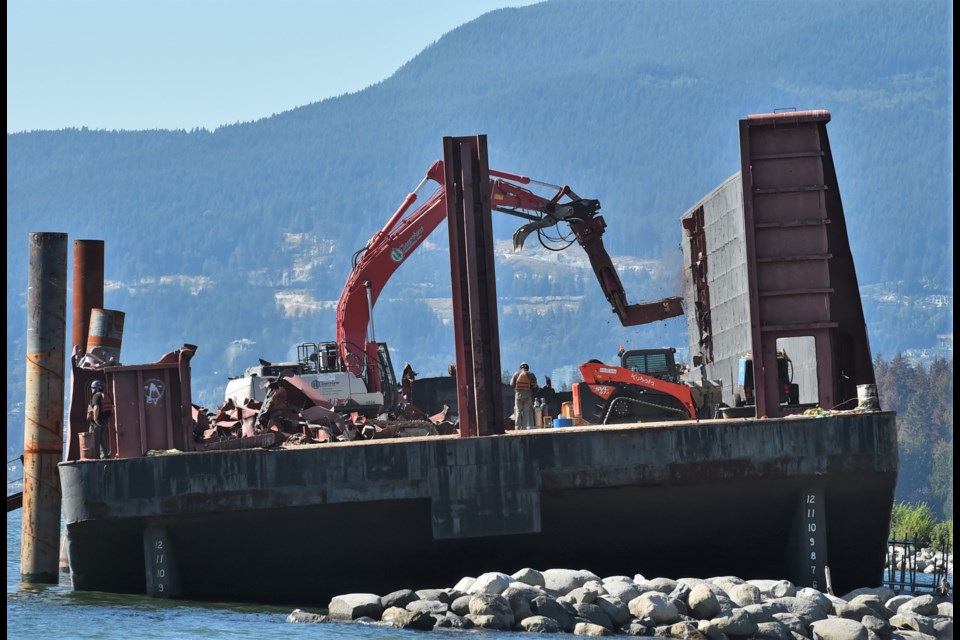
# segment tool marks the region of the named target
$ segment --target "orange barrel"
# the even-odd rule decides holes
[[[119,365],[125,313],[120,311],[97,308],[92,308],[87,343],[87,353],[97,348],[101,349],[103,359],[112,359]]]
[[[96,459],[99,457],[96,449],[95,434],[91,432],[82,432],[78,434],[80,445],[80,460],[87,460]]]

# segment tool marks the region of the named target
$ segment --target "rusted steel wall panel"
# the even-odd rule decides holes
[[[183,419],[182,397],[179,361],[170,363],[138,365],[105,368],[108,386],[113,396],[115,409],[109,431],[111,446],[110,456],[124,458],[141,456],[150,450],[177,449],[184,452],[194,450],[192,433]]]
[[[765,114],[740,121],[745,224],[750,275],[753,353],[762,355],[754,361],[758,415],[783,415],[785,410],[780,406],[777,372],[777,340],[809,336],[816,350],[817,402],[828,409],[856,400],[856,385],[875,383],[858,287],[826,130],[831,115],[825,111],[812,112]],[[789,210],[795,218],[785,217],[783,210]]]
[[[61,491],[57,465],[63,457],[64,373],[66,328],[67,252],[67,235],[63,233],[31,233],[29,237],[30,249],[27,311],[26,378],[23,475],[24,479],[20,574],[23,581],[56,585],[59,579],[59,558]]]

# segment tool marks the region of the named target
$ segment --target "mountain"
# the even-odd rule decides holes
[[[335,302],[349,272],[351,255],[381,227],[442,153],[442,137],[486,134],[491,167],[570,187],[582,197],[600,199],[609,228],[605,239],[633,303],[681,293],[680,215],[739,168],[738,119],[783,108],[830,110],[828,129],[874,352],[885,355],[952,344],[952,80],[952,4],[944,1],[820,2],[552,0],[524,8],[495,10],[445,35],[383,81],[363,90],[252,121],[206,130],[101,131],[74,129],[7,134],[8,423],[17,426],[16,403],[22,404],[29,232],[56,231],[105,241],[106,307],[126,312],[123,363],[151,362],[186,342],[200,346],[193,363],[195,402],[214,408],[228,379],[258,359],[288,359],[299,342],[333,340]],[[560,254],[534,247],[514,255],[507,242],[518,221],[499,216],[497,273],[502,365],[510,371],[523,359],[540,375],[568,376],[572,364],[611,357],[619,346],[687,345],[682,319],[627,330],[618,325],[576,246]],[[441,375],[454,359],[452,330],[444,311],[449,298],[447,238],[443,224],[391,280],[376,309],[377,338],[389,342],[396,361],[412,361],[422,376]],[[8,428],[8,452],[22,448],[22,430]]]

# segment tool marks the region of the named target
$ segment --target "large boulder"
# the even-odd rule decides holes
[[[564,597],[573,602],[582,603],[590,603],[594,602],[601,592],[595,583],[589,582],[584,585],[584,586],[576,588],[567,593]],[[605,588],[602,593],[606,593]]]
[[[511,629],[514,623],[514,616],[509,603],[503,596],[498,594],[480,593],[472,597],[469,603],[470,618],[479,626],[486,628],[492,628],[506,630]]]
[[[381,604],[385,610],[391,607],[405,608],[407,604],[421,598],[412,589],[405,589],[392,592],[381,597]]]
[[[383,612],[381,619],[382,622],[401,629],[425,630],[432,630],[436,624],[436,618],[426,611],[412,611],[396,607],[390,607]]]
[[[793,632],[803,636],[808,635],[808,627],[799,616],[791,613],[774,613],[772,622],[778,622],[784,625]]]
[[[614,596],[608,595],[599,595],[594,602],[613,622],[616,629],[627,623],[630,619],[631,615],[626,603]]]
[[[890,640],[892,633],[892,628],[888,621],[884,618],[873,615],[866,615],[862,618],[861,622],[868,630],[885,640]]]
[[[736,576],[717,576],[707,580],[707,582],[723,591],[729,598],[729,591],[734,587],[742,584],[746,584],[746,581]]]
[[[525,568],[518,571],[511,576],[514,581],[525,583],[525,584],[538,587],[545,587],[544,575],[539,571],[529,568]]]
[[[296,609],[288,615],[286,621],[290,623],[320,623],[327,622],[330,620],[329,616],[316,613],[306,612],[299,609]]]
[[[752,640],[794,640],[794,631],[786,625],[779,621],[775,621],[758,623],[756,632],[750,636]]]
[[[509,587],[512,580],[510,576],[499,572],[489,572],[478,576],[475,582],[465,592],[469,595],[474,595],[483,593],[492,594],[500,594]]]
[[[446,589],[422,589],[415,592],[418,597],[423,600],[436,600],[449,605],[453,600],[450,590]]]
[[[508,601],[514,616],[514,620],[520,620],[534,615],[530,607],[531,601],[536,597],[543,595],[540,589],[519,582],[515,582],[511,585],[522,585],[520,586],[509,586],[501,595]]]
[[[600,637],[614,635],[611,631],[601,626],[586,622],[578,622],[575,626],[573,632],[575,635],[592,637]]]
[[[933,622],[929,617],[923,616],[910,612],[899,612],[890,618],[889,623],[893,629],[904,630],[910,630],[922,633],[928,635],[935,635],[935,631]]]
[[[698,584],[691,589],[687,599],[687,604],[691,615],[699,619],[712,619],[721,612],[721,607],[716,595],[709,584]]]
[[[678,582],[672,579],[663,577],[658,577],[646,581],[637,583],[639,589],[643,592],[655,591],[667,595],[671,594],[677,586]]]
[[[875,594],[863,594],[855,597],[849,601],[848,605],[853,608],[854,607],[860,608],[865,607],[872,611],[872,614],[864,613],[864,615],[874,615],[881,618],[888,619],[892,616],[894,612],[886,608],[883,601],[879,595]]]
[[[953,633],[953,619],[952,615],[948,616],[935,615],[928,618],[932,621],[936,637],[940,640],[952,640],[954,636]]]
[[[628,609],[633,616],[642,619],[649,618],[656,624],[671,624],[677,621],[679,613],[675,604],[666,597],[663,593],[653,591],[642,594],[628,603]]]
[[[613,580],[604,582],[604,586],[609,596],[614,597],[625,603],[627,603],[641,594],[634,583],[630,581]]]
[[[474,623],[467,617],[448,612],[446,616],[436,622],[435,628],[445,628],[465,630],[474,628]]]
[[[554,599],[547,596],[539,596],[530,601],[530,610],[535,615],[547,617],[557,621],[561,630],[568,632],[572,631],[574,625],[573,618],[567,610]]]
[[[817,621],[810,625],[810,632],[812,640],[868,640],[869,636],[869,632],[865,626],[859,622],[843,618],[831,617],[826,619]]]
[[[724,612],[710,620],[713,625],[725,634],[729,636],[749,636],[756,633],[758,626],[743,609],[735,609],[731,611]]]
[[[936,601],[932,595],[927,594],[915,597],[908,601],[900,605],[896,611],[898,613],[915,613],[922,616],[936,615],[938,611]]]
[[[738,607],[742,607],[753,604],[760,604],[762,600],[760,589],[754,585],[746,584],[731,585],[726,593],[730,600]]]
[[[682,582],[678,581],[677,585],[674,589],[668,596],[672,600],[681,602],[685,605],[687,604],[689,595],[692,589],[690,586]]]
[[[450,611],[456,615],[461,616],[466,616],[469,612],[469,603],[473,596],[467,595],[459,597],[452,602],[450,606]]]
[[[776,612],[787,613],[791,613],[801,618],[804,622],[804,624],[809,625],[814,622],[828,617],[827,613],[816,603],[805,598],[789,597],[782,597],[767,601],[765,604],[773,608]],[[868,607],[867,611],[869,614],[870,610]]]
[[[552,633],[559,632],[560,628],[558,622],[554,619],[543,616],[532,616],[522,619],[518,626],[524,631],[532,633]]]
[[[748,580],[747,583],[756,587],[760,590],[761,596],[764,600],[786,597],[794,597],[796,594],[796,587],[790,582],[786,580]]]
[[[618,625],[615,625],[611,618],[598,605],[591,603],[578,603],[574,605],[579,617],[589,622],[603,627],[612,631],[616,629]]]
[[[912,600],[916,596],[910,595],[899,595],[889,599],[885,603],[885,607],[890,611],[895,614],[901,605]]]
[[[863,595],[877,595],[882,603],[892,598],[897,594],[891,589],[887,587],[865,587],[861,588],[855,589],[842,596],[843,600],[849,601],[858,596]]]
[[[796,597],[803,598],[815,602],[829,615],[833,613],[833,601],[825,594],[816,589],[805,587],[798,590],[797,591]]]
[[[455,590],[463,593],[467,593],[470,588],[476,580],[476,578],[467,576],[462,578],[458,582],[453,588]]]
[[[688,621],[681,621],[669,626],[665,630],[664,636],[670,638],[674,638],[678,640],[704,640],[706,636],[699,630],[696,623]]]
[[[542,574],[544,581],[544,588],[554,595],[565,595],[574,589],[581,587],[589,580],[594,579],[599,580],[599,577],[589,571],[565,569],[546,569]]]
[[[436,600],[423,600],[422,599],[408,603],[405,608],[409,612],[422,612],[432,615],[438,619],[444,617],[449,610],[449,604]]]
[[[755,623],[770,622],[775,620],[775,614],[783,612],[779,609],[765,603],[748,605],[739,609],[747,614]]]
[[[379,620],[384,610],[379,595],[368,593],[353,593],[335,596],[328,605],[328,616],[333,620],[339,620],[352,621],[364,616]]]

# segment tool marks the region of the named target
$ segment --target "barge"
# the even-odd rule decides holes
[[[790,579],[797,585],[838,592],[881,583],[898,467],[896,418],[877,403],[872,361],[826,128],[827,111],[752,115],[740,121],[741,170],[691,208],[681,219],[691,363],[687,382],[716,381],[726,406],[713,419],[505,431],[499,423],[499,373],[496,334],[491,242],[469,213],[484,204],[447,205],[450,223],[457,349],[457,398],[461,425],[457,435],[329,443],[272,449],[196,450],[189,380],[190,344],[150,365],[107,367],[94,371],[74,366],[69,460],[59,465],[73,588],[194,599],[323,605],[335,594],[452,585],[464,576],[495,570],[582,568],[596,573]],[[78,460],[75,431],[84,430],[83,395],[92,376],[104,376],[128,404],[116,406],[113,460]],[[460,147],[445,139],[447,167],[474,153],[474,185],[485,184],[485,140]],[[796,402],[779,403],[777,356],[789,351],[798,389]],[[739,406],[735,398],[745,391],[735,372],[747,353],[752,358],[751,405]],[[480,296],[464,284],[476,264],[489,265]],[[481,193],[458,185],[448,193]]]
[[[763,420],[725,420],[531,430],[484,437],[435,436],[313,445],[284,450],[235,450],[61,464],[72,585],[78,590],[137,593],[193,599],[325,605],[334,594],[455,585],[463,576],[525,568],[584,568],[601,575],[739,576],[746,579],[780,577],[825,590],[828,566],[836,593],[881,582],[897,470],[895,415],[877,411]]]

